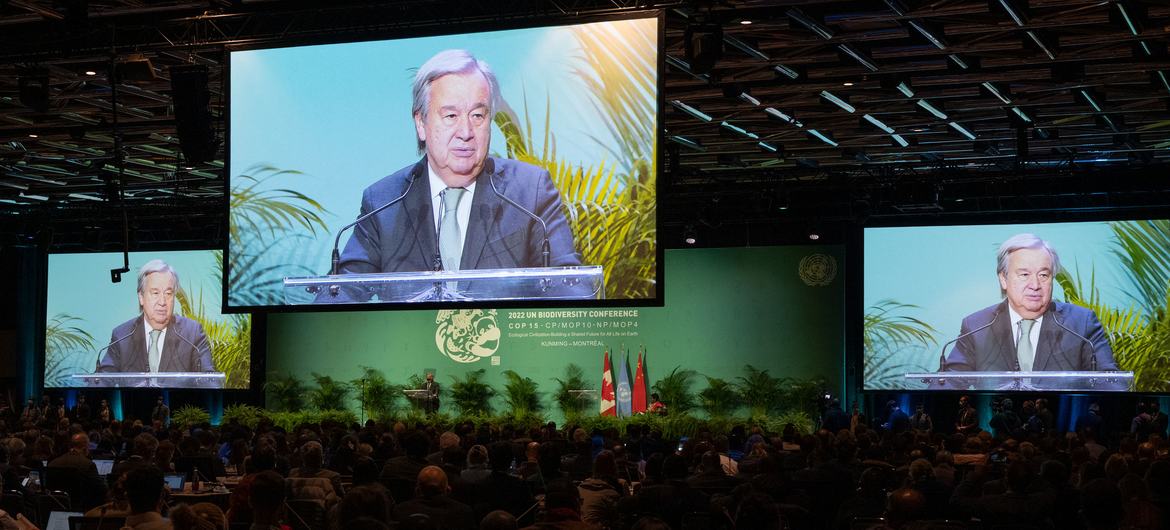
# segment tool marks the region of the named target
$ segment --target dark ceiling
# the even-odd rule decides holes
[[[621,1],[288,1],[0,0],[0,209],[6,239],[41,238],[57,251],[121,247],[123,220],[128,221],[131,244],[217,244],[225,236],[223,147],[208,161],[184,160],[177,132],[171,67],[194,64],[208,67],[212,133],[223,136],[225,46],[392,37],[574,19],[655,7],[666,8],[664,165],[660,241],[677,247],[684,231],[700,233],[704,244],[770,244],[815,226],[899,216],[994,215],[1075,209],[1156,208],[1168,203],[1170,147],[1170,7],[1163,2],[1062,0],[625,2]],[[47,99],[37,100],[36,85],[46,80]]]

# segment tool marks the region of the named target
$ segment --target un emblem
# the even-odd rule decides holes
[[[459,310],[438,310],[435,321],[437,325],[435,337],[437,347],[442,354],[457,362],[470,363],[492,355],[498,348],[501,336],[501,332],[496,322],[497,310],[463,309]]]
[[[799,276],[806,285],[819,287],[829,285],[835,277],[837,272],[837,264],[834,257],[824,254],[817,253],[808,255],[800,260],[798,272]]]

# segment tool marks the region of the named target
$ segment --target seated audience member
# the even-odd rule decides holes
[[[1117,486],[1107,479],[1097,478],[1086,484],[1081,490],[1081,504],[1080,513],[1087,530],[1105,530],[1118,529],[1124,517],[1123,503],[1120,490]]]
[[[725,469],[721,461],[721,455],[713,451],[706,451],[701,456],[698,471],[687,479],[687,483],[693,488],[707,492],[728,492],[740,483],[737,479],[726,474]]]
[[[193,505],[181,504],[172,508],[168,514],[175,530],[226,530],[227,526],[226,517],[222,509],[211,503],[204,502]]]
[[[284,508],[286,496],[286,488],[285,479],[274,471],[268,470],[256,474],[252,482],[248,501],[252,516],[250,530],[282,530],[281,517]]]
[[[736,528],[747,528],[763,530],[780,530],[784,527],[779,508],[772,498],[766,495],[757,493],[749,495],[740,502],[735,514],[734,524]]]
[[[662,465],[663,479],[661,483],[645,485],[637,492],[635,502],[638,511],[642,513],[656,513],[675,528],[680,527],[683,515],[689,512],[708,510],[709,505],[708,496],[691,487],[687,481],[687,463],[684,457],[672,454],[664,458]]]
[[[474,445],[468,451],[466,460],[467,464],[460,474],[460,478],[463,483],[470,484],[480,484],[490,476],[491,471],[488,467],[488,452],[486,447],[482,445]]]
[[[612,451],[604,450],[595,458],[592,476],[581,482],[578,489],[581,501],[580,511],[582,520],[594,526],[613,526],[616,518],[616,512],[615,508],[620,498],[628,495],[628,486],[618,479],[615,456]]]
[[[77,475],[79,481],[80,491],[69,492],[80,497],[80,505],[87,510],[104,502],[108,487],[106,482],[97,472],[96,464],[88,457],[89,449],[89,437],[84,433],[75,433],[70,438],[68,452],[51,460],[48,465],[49,469],[69,470]]]
[[[426,466],[418,473],[415,497],[407,501],[398,503],[393,508],[394,519],[402,526],[414,514],[423,514],[438,522],[439,527],[446,529],[474,529],[475,519],[471,507],[448,497],[450,490],[446,475],[441,468],[434,466]]]
[[[291,470],[288,476],[290,478],[323,478],[330,481],[337,496],[344,496],[340,473],[324,468],[324,451],[322,445],[316,441],[309,441],[304,444],[301,449],[302,462],[300,467]]]
[[[171,522],[161,516],[161,508],[163,504],[165,487],[162,471],[153,466],[144,466],[136,469],[127,474],[125,481],[126,495],[130,508],[130,512],[125,521],[125,526],[137,530],[168,530],[172,528]]]
[[[229,501],[229,508],[227,514],[229,524],[244,523],[251,523],[253,519],[252,511],[250,505],[251,485],[259,474],[268,471],[272,471],[276,464],[275,450],[268,441],[262,438],[253,454],[245,461],[245,468],[247,472],[232,491]]]
[[[596,527],[583,522],[580,515],[580,500],[578,488],[566,479],[559,479],[546,484],[546,493],[544,501],[544,508],[539,517],[537,523],[527,528],[529,530],[594,530]]]
[[[377,483],[360,486],[356,486],[350,490],[335,508],[332,520],[336,529],[343,530],[351,528],[357,519],[368,518],[386,523],[391,520],[393,503],[390,499],[384,487]]]
[[[382,469],[380,479],[387,481],[405,481],[414,482],[420,471],[427,466],[426,457],[429,444],[425,434],[417,431],[407,431],[401,438],[401,442],[406,454],[388,459]]]
[[[374,460],[368,457],[358,456],[353,465],[352,483],[354,487],[369,484],[378,483],[378,477],[381,469]]]
[[[518,530],[518,525],[517,519],[509,512],[502,510],[497,510],[491,512],[484,516],[479,525],[479,530]]]

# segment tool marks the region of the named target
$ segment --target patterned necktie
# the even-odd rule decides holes
[[[460,230],[457,218],[457,210],[460,199],[467,190],[463,188],[447,188],[441,193],[442,213],[440,224],[440,236],[439,243],[443,269],[449,271],[459,271],[462,250]]]
[[[160,345],[158,343],[158,339],[161,333],[161,330],[151,330],[149,334],[150,343],[149,346],[149,366],[151,372],[158,372],[161,361]]]
[[[1030,332],[1036,321],[1029,319],[1023,319],[1019,321],[1020,333],[1019,339],[1017,345],[1017,355],[1021,371],[1033,371],[1034,354],[1030,339]]]

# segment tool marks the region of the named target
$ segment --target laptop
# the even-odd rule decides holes
[[[93,461],[97,469],[97,474],[102,477],[107,477],[112,470],[114,465],[114,459],[95,459]]]
[[[69,530],[69,517],[74,516],[81,516],[85,514],[79,512],[51,511],[49,514],[48,521],[43,530]]]
[[[182,492],[184,487],[185,479],[185,474],[181,473],[166,473],[164,476],[164,481],[168,488],[173,492]]]

